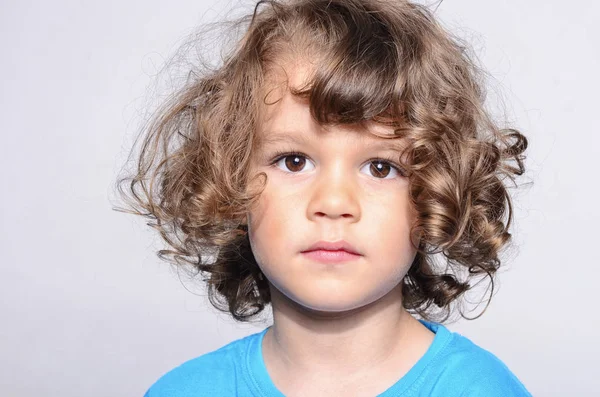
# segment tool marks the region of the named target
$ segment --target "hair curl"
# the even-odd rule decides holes
[[[421,235],[417,256],[403,281],[403,305],[408,310],[430,320],[441,313],[445,321],[451,312],[450,305],[470,289],[472,277],[487,276],[492,284],[500,264],[499,253],[511,237],[508,231],[512,217],[512,205],[504,181],[523,174],[527,139],[515,129],[499,129],[484,106],[483,74],[468,53],[468,47],[441,27],[426,7],[405,1],[365,0],[260,0],[252,14],[237,21],[245,33],[219,66],[196,73],[156,114],[143,133],[136,171],[116,183],[130,207],[124,211],[147,217],[172,249],[158,251],[159,257],[180,265],[189,265],[206,276],[210,303],[241,321],[248,321],[270,302],[269,283],[263,277],[251,251],[243,218],[260,193],[249,191],[249,164],[256,142],[255,129],[265,77],[276,58],[288,54],[319,57],[309,85],[293,94],[307,96],[313,117],[320,123],[358,123],[370,120],[394,124],[396,136],[406,140],[411,202],[418,215],[412,232]],[[434,254],[440,254],[447,264],[444,270],[435,265]],[[467,271],[464,281],[457,275]]]

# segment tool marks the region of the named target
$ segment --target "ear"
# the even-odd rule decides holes
[[[246,215],[244,217],[239,220],[238,229],[242,234],[246,234],[248,233],[248,229],[249,217],[250,216]]]

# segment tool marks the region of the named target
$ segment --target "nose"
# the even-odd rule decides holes
[[[352,223],[360,221],[361,213],[358,186],[349,173],[343,170],[341,166],[337,166],[320,174],[315,181],[314,187],[312,190],[309,204],[307,208],[307,215],[309,219],[315,221],[326,218],[333,219],[345,219]]]

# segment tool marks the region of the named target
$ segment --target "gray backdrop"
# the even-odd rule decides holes
[[[153,254],[162,245],[139,218],[111,211],[112,185],[139,125],[148,97],[147,88],[161,63],[199,22],[219,18],[230,2],[174,0],[33,1],[2,1],[0,7],[0,93],[1,253],[0,395],[6,396],[139,396],[163,373],[182,362],[261,329],[265,324],[238,325],[209,307],[201,288],[183,280]],[[462,36],[471,39],[509,106],[507,115],[531,139],[527,176],[535,182],[516,196],[515,249],[509,252],[510,263],[500,275],[500,290],[485,316],[473,322],[461,321],[450,326],[501,357],[536,396],[593,396],[598,388],[596,309],[598,266],[598,216],[600,137],[598,125],[600,52],[600,3],[591,0],[571,3],[555,0],[504,1],[446,0],[437,11],[444,23]]]

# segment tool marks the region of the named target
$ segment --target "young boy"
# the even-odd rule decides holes
[[[157,114],[144,139],[136,176],[125,179],[133,196],[132,212],[149,217],[172,249],[160,251],[160,256],[182,265],[189,265],[206,275],[212,304],[241,321],[248,321],[271,303],[274,323],[266,329],[190,361],[166,374],[149,389],[146,396],[529,396],[529,392],[498,358],[433,320],[445,321],[477,276],[493,277],[500,264],[499,251],[509,240],[508,228],[512,217],[510,199],[502,180],[522,174],[526,138],[517,131],[500,129],[485,112],[477,68],[453,38],[438,25],[427,8],[405,1],[379,0],[285,0],[258,2],[243,38],[218,69],[199,75]],[[434,261],[438,252],[446,260],[445,267]]]

